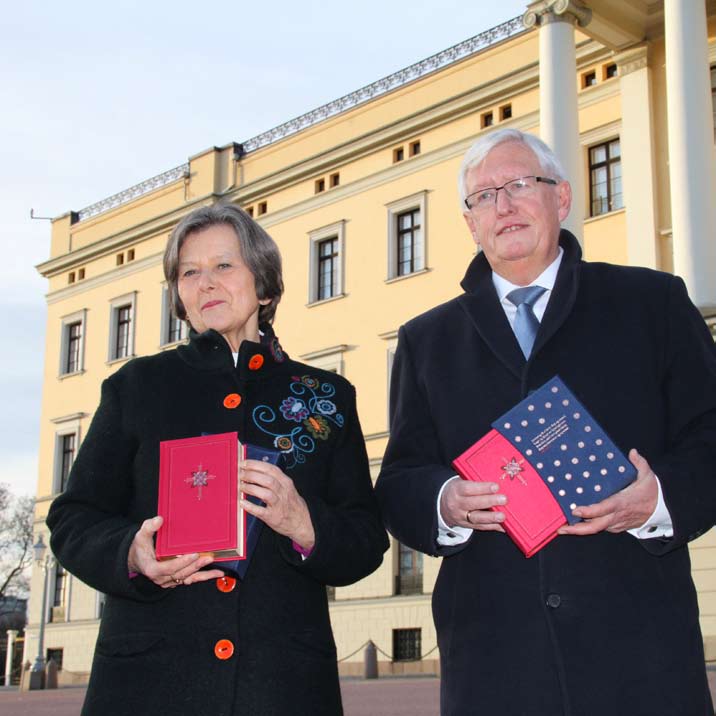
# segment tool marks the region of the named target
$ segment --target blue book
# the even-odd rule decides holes
[[[570,525],[582,520],[571,513],[573,508],[599,502],[630,484],[636,477],[636,470],[603,429],[559,377],[555,376],[494,422],[492,426],[507,439],[540,476],[561,508]]]

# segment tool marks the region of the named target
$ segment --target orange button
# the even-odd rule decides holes
[[[230,640],[226,639],[222,639],[217,641],[214,648],[214,652],[216,657],[221,660],[225,660],[230,659],[234,652],[234,645]]]
[[[264,362],[264,357],[260,354],[254,354],[249,360],[248,366],[250,370],[259,370],[263,366]]]
[[[233,591],[236,586],[237,581],[234,577],[224,576],[217,579],[216,582],[217,589],[222,592],[227,593]]]
[[[224,407],[229,409],[233,409],[239,406],[242,400],[241,396],[236,393],[229,393],[224,399],[223,403]]]

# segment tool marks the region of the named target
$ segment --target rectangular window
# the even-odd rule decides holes
[[[136,292],[116,298],[110,302],[110,328],[108,357],[109,361],[126,359],[134,355],[134,349],[136,314]]]
[[[245,209],[245,210],[249,216],[253,218],[254,214],[254,207],[252,206],[250,206]]]
[[[401,276],[414,273],[421,262],[420,249],[420,234],[421,230],[420,217],[420,210],[416,208],[397,215],[397,275]]]
[[[83,371],[84,353],[84,337],[86,325],[86,311],[83,310],[62,318],[60,358],[59,372],[60,376],[75,374]]]
[[[48,648],[46,651],[46,663],[52,659],[57,666],[58,671],[62,671],[63,655],[63,648]]]
[[[592,71],[585,72],[582,76],[582,82],[581,84],[582,88],[587,88],[593,86],[597,84],[597,80],[596,71],[592,70]]]
[[[60,453],[59,458],[60,462],[59,469],[59,480],[58,491],[63,492],[66,487],[72,465],[73,465],[77,447],[77,437],[76,433],[69,433],[60,436]]]
[[[315,180],[314,187],[314,193],[320,193],[324,191],[325,191],[325,181],[324,177],[319,179]]]
[[[420,594],[423,590],[423,554],[398,542],[398,574],[396,575],[395,592],[396,595],[403,595]]]
[[[388,213],[388,280],[410,275],[425,270],[426,262],[426,192],[419,193],[387,205]]]
[[[124,253],[120,253],[116,255],[116,266],[120,266],[124,264]]]
[[[259,216],[263,215],[267,213],[267,201],[263,201],[258,203],[258,214]]]
[[[345,222],[341,221],[309,233],[309,256],[310,266],[308,303],[311,304],[342,296],[344,291],[343,279],[344,267],[344,242]]]
[[[419,155],[421,152],[421,143],[419,139],[410,143],[409,148],[409,153],[411,157]]]
[[[712,66],[710,71],[711,89],[712,101],[713,119],[714,135],[716,139],[716,66]]]
[[[492,126],[494,122],[493,113],[492,111],[488,111],[481,115],[480,125],[482,129]]]
[[[396,163],[402,161],[404,158],[404,148],[402,147],[398,147],[393,150],[393,162]]]
[[[507,104],[500,107],[500,120],[503,121],[512,118],[512,109],[511,104]]]
[[[613,78],[617,76],[618,72],[617,63],[610,63],[605,65],[603,69],[603,79],[605,80]]]
[[[58,562],[55,566],[53,584],[53,590],[51,599],[52,615],[52,621],[64,621],[64,614],[59,610],[65,605],[65,593],[67,574],[62,566]]]
[[[75,281],[76,280],[76,276],[74,271],[68,273],[68,284],[73,284]]]
[[[78,280],[82,280],[85,278],[85,274],[86,272],[85,268],[80,268],[78,271]]]
[[[598,216],[623,207],[620,147],[620,139],[616,139],[589,148],[590,194],[590,216]]]
[[[393,629],[393,661],[416,661],[421,659],[421,628],[410,628],[406,629]]]
[[[330,175],[329,180],[330,184],[330,188],[334,188],[339,186],[340,184],[340,174],[338,173],[334,173]]]
[[[131,311],[131,305],[127,305],[116,308],[116,317],[117,327],[113,358],[117,359],[128,357],[130,353]]]
[[[162,288],[162,309],[161,326],[160,345],[162,346],[171,344],[182,341],[187,337],[188,329],[186,322],[176,317],[173,312],[170,300],[168,288],[165,284]]]
[[[65,369],[64,373],[73,373],[81,370],[82,327],[82,321],[77,321],[67,325],[65,329],[67,332],[67,349]]]
[[[339,259],[338,244],[338,237],[332,237],[319,242],[318,247],[318,285],[317,300],[324,300],[332,297],[338,294],[338,263]]]
[[[127,252],[127,261],[133,261],[135,257],[135,249],[129,249]]]

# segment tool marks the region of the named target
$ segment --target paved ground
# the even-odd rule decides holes
[[[341,682],[344,704],[345,716],[439,716],[439,681],[434,678],[391,678],[370,681],[356,680],[345,680]],[[5,716],[75,716],[79,714],[85,692],[85,688],[76,687],[47,691],[20,692],[16,689],[0,689],[0,715]]]
[[[341,682],[344,704],[345,716],[439,716],[439,680],[434,678],[391,678],[370,681],[356,680],[345,680]],[[52,691],[39,691],[20,693],[15,689],[0,688],[0,715],[5,716],[78,716],[85,690],[78,687],[60,689]],[[716,695],[716,666],[709,666],[708,674],[712,695]]]

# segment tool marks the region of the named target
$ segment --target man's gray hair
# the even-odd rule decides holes
[[[467,196],[467,173],[482,162],[490,151],[500,144],[508,142],[521,142],[527,145],[537,157],[542,171],[549,177],[561,181],[566,180],[566,174],[559,160],[547,144],[534,135],[514,129],[500,129],[491,132],[481,137],[468,149],[461,163],[458,179],[458,187],[462,211],[467,211],[464,201]]]
[[[244,211],[235,205],[221,203],[212,206],[202,207],[193,211],[183,218],[171,233],[163,256],[163,266],[173,312],[180,319],[187,320],[186,311],[178,292],[178,273],[180,253],[182,246],[188,237],[213,226],[226,225],[233,229],[236,236],[242,258],[254,277],[256,294],[259,299],[271,299],[267,305],[261,305],[259,309],[259,323],[272,323],[283,291],[281,256],[277,245],[264,229],[260,226]]]

